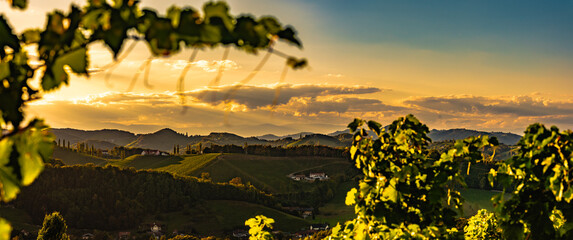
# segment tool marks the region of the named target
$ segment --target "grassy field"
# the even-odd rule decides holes
[[[203,172],[209,172],[213,180],[217,182],[225,182],[230,180],[235,177],[240,177],[245,182],[250,182],[259,188],[273,192],[283,192],[288,190],[287,187],[294,181],[287,177],[287,175],[293,173],[303,172],[307,174],[310,172],[324,172],[331,177],[342,174],[350,167],[350,163],[346,159],[338,158],[314,157],[271,157],[250,155],[238,154],[224,154],[218,157],[216,161],[211,161],[203,167],[192,171],[190,175],[199,176]]]
[[[149,156],[134,155],[122,160],[110,161],[111,165],[125,167],[132,167],[138,169],[152,169],[162,171],[166,171],[182,175],[190,175],[190,173],[200,168],[211,161],[215,160],[220,154],[216,153],[211,154],[197,155],[171,156]]]
[[[287,214],[277,210],[254,204],[244,202],[223,200],[216,200],[212,201],[206,201],[198,204],[187,210],[163,214],[160,217],[159,221],[166,224],[168,232],[175,230],[186,231],[192,230],[202,235],[218,235],[224,232],[229,232],[238,228],[245,228],[244,224],[246,220],[257,215],[263,215],[275,219],[274,229],[292,232],[308,227],[310,223],[304,219]],[[148,222],[156,221],[157,219],[149,218]]]
[[[490,200],[494,196],[501,192],[487,190],[475,189],[467,188],[469,189],[464,189],[460,190],[461,196],[465,199],[464,206],[464,217],[469,217],[475,215],[479,209],[485,209],[490,212],[493,212],[494,208]],[[511,198],[511,194],[506,193],[503,199],[507,199]]]
[[[25,230],[29,232],[37,231],[40,227],[41,226],[32,225],[32,220],[30,216],[24,211],[22,210],[4,206],[5,207],[0,207],[0,216],[5,219],[9,221],[13,228],[14,229],[21,230]]]
[[[96,157],[79,153],[66,149],[59,147],[54,147],[53,158],[60,159],[62,160],[64,164],[69,165],[76,165],[83,164],[92,163],[95,165],[102,166],[106,164],[107,163],[106,159]]]
[[[314,223],[322,223],[326,222],[330,224],[330,226],[334,226],[338,223],[342,223],[348,220],[353,219],[356,217],[354,210],[354,206],[347,206],[345,203],[345,199],[348,191],[354,187],[357,187],[358,183],[354,181],[349,181],[341,184],[337,189],[333,199],[318,210],[321,212],[315,216]]]

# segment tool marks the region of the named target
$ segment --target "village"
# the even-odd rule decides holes
[[[318,180],[319,181],[325,181],[329,179],[329,177],[326,173],[322,172],[318,172],[314,173],[309,173],[309,175],[308,176],[304,174],[298,173],[300,174],[290,174],[287,176],[293,180],[298,181],[300,181],[313,182]]]

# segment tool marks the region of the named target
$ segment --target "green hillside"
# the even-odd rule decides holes
[[[297,173],[323,172],[332,177],[344,174],[347,169],[350,168],[350,164],[346,159],[340,158],[314,157],[274,157],[238,154],[231,154],[209,153],[211,154],[176,156],[145,156],[137,155],[131,156],[123,160],[110,161],[111,165],[123,167],[132,167],[138,169],[150,169],[169,172],[181,175],[187,175],[200,177],[202,172],[208,172],[214,182],[227,182],[235,177],[240,177],[244,183],[249,182],[258,188],[274,192],[285,192],[293,190],[294,181],[290,179],[287,175]]]
[[[100,166],[104,166],[107,162],[105,159],[89,155],[79,153],[63,148],[59,147],[55,146],[57,147],[54,147],[54,151],[52,157],[57,159],[61,159],[64,164],[69,165],[85,164],[90,163]]]
[[[342,147],[345,147],[349,145],[347,144],[342,142],[338,139],[337,138],[325,135],[317,134],[311,134],[313,135],[308,135],[304,137],[287,144],[287,147],[293,147],[305,145],[316,146]]]
[[[274,157],[239,154],[223,154],[215,160],[201,168],[191,171],[191,175],[198,176],[203,172],[209,172],[214,182],[225,182],[230,180],[235,177],[241,177],[244,182],[250,182],[258,188],[268,190],[272,192],[282,192],[289,191],[294,181],[287,177],[287,175],[295,173],[303,172],[307,174],[310,172],[323,172],[332,177],[343,174],[350,167],[350,163],[346,159],[340,158],[314,157]]]
[[[186,210],[162,214],[160,217],[166,225],[169,232],[174,230],[191,231],[195,231],[201,235],[219,235],[225,232],[229,233],[231,231],[238,228],[245,228],[244,224],[246,220],[257,215],[264,215],[275,220],[274,228],[284,231],[297,231],[303,228],[307,228],[310,223],[304,219],[287,214],[283,212],[260,205],[245,202],[228,200],[211,200],[202,202]],[[146,221],[157,221],[157,219],[150,218]]]
[[[172,156],[155,156],[145,155],[147,156],[135,155],[131,156],[123,160],[110,161],[110,165],[125,167],[132,167],[138,169],[152,169],[161,171],[165,171],[182,175],[188,175],[204,166],[206,164],[216,159],[221,154],[217,153],[210,153],[212,154],[196,155]]]

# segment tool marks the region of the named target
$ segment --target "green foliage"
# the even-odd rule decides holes
[[[161,15],[151,9],[140,10],[139,1],[117,0],[112,2],[90,0],[85,7],[80,8],[72,5],[68,13],[57,10],[48,14],[46,25],[43,29],[28,29],[19,35],[15,33],[4,15],[0,13],[0,103],[0,128],[2,132],[0,139],[0,200],[5,202],[14,198],[21,187],[30,184],[42,170],[44,161],[51,155],[53,138],[43,131],[46,127],[40,120],[34,119],[24,124],[24,112],[26,104],[41,97],[41,93],[58,89],[61,85],[70,83],[68,72],[88,76],[88,64],[87,47],[90,43],[102,41],[113,53],[114,59],[117,57],[127,39],[144,40],[148,45],[153,55],[170,55],[179,51],[181,43],[190,48],[230,46],[253,53],[266,48],[271,53],[273,42],[279,39],[302,47],[292,27],[283,27],[274,17],[264,17],[257,20],[249,16],[232,17],[228,12],[228,6],[223,2],[209,2],[204,6],[202,18],[197,11],[190,8],[171,7],[166,15]],[[28,60],[28,54],[24,49],[32,44],[37,44],[40,64],[32,66]],[[289,57],[286,64],[295,69],[306,66],[306,60],[300,60]],[[10,0],[11,7],[21,9],[27,8],[27,0]],[[28,82],[35,77],[41,79],[39,88],[32,87]],[[0,227],[0,235],[5,234],[8,228]]]
[[[548,129],[543,124],[533,124],[526,129],[525,134],[518,144],[517,154],[500,165],[497,171],[492,170],[489,177],[491,182],[495,180],[502,183],[507,189],[512,189],[512,197],[504,202],[501,195],[491,199],[496,203],[505,237],[511,239],[524,239],[524,227],[530,228],[530,239],[570,239],[573,235],[573,223],[567,221],[573,218],[573,206],[571,202],[573,198],[572,174],[573,132],[569,131],[560,132],[558,128],[554,126]],[[559,229],[555,229],[552,219],[559,219],[556,214],[566,221]]]
[[[249,240],[270,240],[274,239],[271,233],[266,230],[268,229],[272,229],[272,225],[275,221],[271,218],[268,218],[262,215],[258,215],[258,216],[248,219],[245,223],[245,225],[249,227],[249,236],[250,234]]]
[[[359,239],[446,239],[459,237],[455,225],[456,212],[451,208],[460,208],[463,200],[458,192],[452,187],[465,185],[460,166],[463,161],[471,163],[482,159],[480,148],[497,145],[497,141],[486,136],[478,138],[474,137],[458,141],[454,144],[453,148],[440,155],[433,154],[427,148],[430,140],[427,136],[428,130],[427,126],[421,123],[412,114],[394,121],[385,131],[379,123],[357,119],[348,125],[354,133],[354,140],[349,152],[355,165],[364,175],[357,188],[353,188],[347,195],[346,204],[355,206],[357,218],[333,228],[331,238],[336,239],[350,238]],[[363,127],[364,124],[378,136],[375,140]]]
[[[39,231],[37,240],[69,240],[69,237],[66,232],[67,230],[67,225],[64,219],[59,212],[54,212],[45,216],[42,227]]]
[[[469,219],[466,227],[464,227],[465,239],[489,240],[490,239],[492,240],[501,239],[501,229],[499,226],[498,221],[494,214],[489,212],[484,209],[480,209],[477,214],[473,216]]]
[[[8,239],[10,238],[10,234],[12,230],[10,223],[5,220],[1,218],[0,219],[0,239]]]

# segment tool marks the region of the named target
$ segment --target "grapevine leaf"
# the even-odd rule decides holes
[[[9,222],[2,218],[0,218],[0,239],[10,239],[10,235],[12,230],[12,228]]]
[[[383,126],[379,123],[371,120],[372,121],[368,121],[368,124],[367,122],[369,129],[370,127],[370,130],[374,131],[378,134],[376,135],[380,135],[382,127]]]
[[[101,8],[99,7],[108,6],[107,1],[103,0],[88,0],[89,6],[92,7]]]
[[[205,15],[204,18],[207,24],[211,24],[220,23],[225,27],[227,31],[232,31],[234,26],[233,22],[233,18],[229,15],[228,11],[228,7],[226,3],[222,2],[209,2],[204,5],[204,11]]]
[[[259,23],[265,27],[266,31],[273,35],[277,35],[282,29],[281,25],[275,18],[271,17],[264,17],[259,20]]]
[[[193,9],[189,8],[185,8],[179,15],[180,16],[179,23],[176,30],[179,35],[181,41],[183,41],[187,46],[191,46],[195,44],[199,41],[200,37],[200,26],[199,24],[200,20],[199,13]]]
[[[88,11],[81,19],[81,24],[84,28],[94,30],[98,29],[100,27],[104,26],[109,25],[109,11],[105,9],[96,9]]]
[[[22,185],[30,185],[36,177],[40,174],[43,169],[43,162],[50,157],[53,148],[52,144],[53,138],[50,134],[46,134],[42,132],[43,124],[38,121],[34,121],[34,126],[18,136],[16,144],[17,151],[25,154],[20,154],[18,161],[19,162],[22,178]]]
[[[110,22],[109,30],[103,31],[103,39],[106,45],[111,49],[114,54],[114,59],[116,59],[127,36],[127,31],[128,27],[127,24],[121,16],[120,11],[116,9],[112,9],[109,22]]]
[[[144,34],[148,31],[152,24],[156,21],[158,17],[156,12],[152,10],[147,9],[143,9],[143,14],[138,20],[137,30],[141,33]]]
[[[221,33],[219,28],[215,26],[210,25],[202,24],[199,30],[200,32],[200,41],[207,44],[215,44],[221,41],[222,37],[221,38]]]
[[[62,83],[68,84],[68,75],[64,69],[64,66],[69,66],[73,72],[81,74],[87,74],[87,49],[83,47],[67,53],[57,58],[55,62],[50,66],[47,67],[47,70],[42,79],[42,87],[45,91],[49,91],[58,88]]]
[[[299,59],[293,57],[289,57],[288,59],[287,57],[287,65],[291,67],[291,68],[295,70],[300,69],[301,69],[308,66],[308,63],[306,59],[305,58]]]
[[[10,164],[10,159],[13,154],[14,144],[11,138],[5,138],[0,141],[0,199],[4,201],[8,201],[16,197],[16,196],[19,191],[19,186],[17,178],[14,174],[14,168]],[[17,152],[14,154],[18,154]]]
[[[8,1],[11,2],[12,7],[22,9],[22,10],[26,8],[27,8],[27,4],[28,4],[27,0],[12,0]]]
[[[0,15],[0,58],[4,58],[6,54],[4,49],[6,45],[7,46],[11,48],[16,52],[20,52],[20,47],[19,40],[17,36],[13,34],[12,30],[7,21],[4,17],[4,15]]]
[[[571,200],[573,200],[573,188],[570,186],[563,194],[563,198],[567,203],[571,203]]]
[[[245,45],[249,46],[256,47],[261,43],[261,39],[256,30],[255,31],[255,26],[257,26],[257,22],[253,18],[249,16],[242,16],[237,19],[237,21],[234,33],[236,34],[239,40],[240,45]]]
[[[9,62],[0,62],[0,80],[2,80],[7,78],[11,75],[10,74]]]
[[[287,27],[287,28],[277,33],[278,37],[301,48],[302,48],[302,43],[297,39],[296,34],[296,33],[292,27]]]
[[[180,26],[179,25],[181,17],[181,12],[182,12],[181,8],[178,7],[174,5],[167,10],[167,18],[169,18],[171,20],[172,26],[176,28]]]
[[[40,42],[41,38],[40,33],[41,33],[39,29],[27,29],[29,30],[25,30],[21,35],[21,39],[25,44],[38,43]]]
[[[398,199],[398,192],[396,189],[396,178],[394,178],[390,180],[390,184],[384,189],[382,195],[382,199],[386,200],[387,201],[396,202]]]
[[[352,188],[347,194],[345,201],[345,204],[349,206],[356,204],[356,198],[357,190],[356,188]]]
[[[363,121],[357,118],[356,118],[346,127],[350,128],[351,132],[355,132],[363,123]]]
[[[168,55],[173,52],[179,50],[179,45],[177,42],[176,36],[173,32],[173,28],[170,19],[166,18],[157,18],[151,25],[146,34],[146,39],[149,45],[151,50],[154,55]]]

